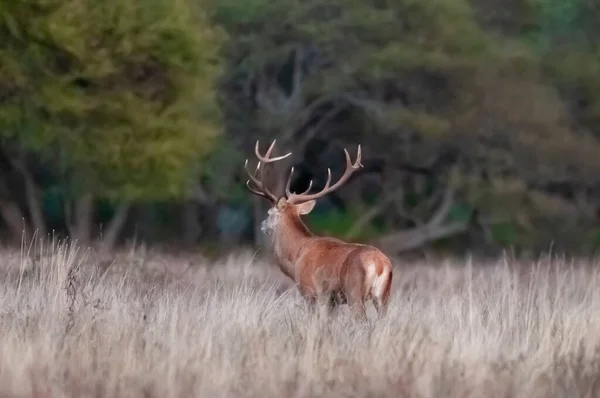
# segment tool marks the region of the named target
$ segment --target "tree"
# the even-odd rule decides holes
[[[28,196],[37,199],[28,201],[30,218],[39,213],[39,190],[30,177],[32,164],[42,164],[50,169],[54,184],[59,185],[64,196],[70,235],[87,244],[93,235],[94,207],[97,199],[106,199],[118,204],[116,214],[106,232],[108,245],[112,244],[126,216],[128,204],[135,200],[160,200],[186,194],[195,165],[209,152],[219,133],[220,116],[215,103],[215,82],[220,70],[218,53],[222,35],[207,19],[201,2],[182,0],[135,0],[98,2],[93,0],[30,0],[15,2],[6,0],[0,3],[0,36],[5,44],[0,51],[0,94],[4,101],[0,114],[0,133],[5,156],[26,182]]]
[[[563,180],[576,181],[581,186],[598,184],[600,146],[589,130],[571,123],[571,113],[557,88],[548,82],[543,61],[526,40],[514,39],[509,29],[499,38],[467,0],[401,1],[378,2],[353,0],[278,2],[255,0],[249,2],[219,1],[212,16],[229,32],[227,77],[224,84],[229,133],[247,153],[257,138],[277,137],[280,147],[294,150],[293,164],[308,156],[308,143],[323,140],[323,155],[305,164],[318,185],[324,183],[323,164],[330,160],[331,149],[363,142],[367,166],[367,153],[376,154],[385,167],[381,179],[380,202],[357,219],[350,235],[386,214],[384,223],[389,231],[379,239],[391,249],[412,248],[483,225],[496,222],[506,203],[516,203],[513,210],[522,208],[521,194],[537,196],[547,191],[547,186]],[[507,195],[503,187],[515,181],[522,183],[526,192],[514,191],[514,201],[485,201],[483,193],[495,189],[499,198]],[[531,29],[531,22],[543,14],[530,2],[522,0],[519,29]],[[449,186],[448,169],[455,169],[461,175]],[[457,209],[465,206],[471,209],[456,220]]]

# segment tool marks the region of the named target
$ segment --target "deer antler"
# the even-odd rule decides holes
[[[344,173],[334,185],[330,186],[331,180],[331,171],[328,167],[328,177],[324,188],[319,192],[312,194],[308,194],[308,192],[312,187],[312,179],[310,182],[308,189],[304,192],[300,194],[291,193],[290,189],[292,177],[295,168],[292,167],[286,186],[285,191],[287,202],[291,204],[297,204],[322,197],[335,190],[347,182],[347,181],[354,172],[363,167],[361,163],[361,146],[358,145],[357,157],[354,165],[352,162],[348,151],[344,149],[346,160],[346,169]]]
[[[277,197],[268,190],[264,184],[264,172],[266,164],[275,162],[283,159],[291,155],[291,152],[285,155],[277,157],[270,157],[275,145],[276,140],[274,139],[264,156],[259,153],[259,141],[258,139],[255,145],[255,155],[259,161],[253,174],[247,169],[248,164],[248,159],[246,159],[244,167],[250,179],[246,183],[246,187],[254,194],[268,199],[274,203],[277,201]],[[250,186],[251,180],[255,187]]]

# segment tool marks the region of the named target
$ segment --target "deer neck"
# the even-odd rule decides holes
[[[277,260],[284,273],[285,273],[293,279],[296,273],[295,265],[307,240],[313,236],[309,229],[298,216],[284,216],[275,232],[273,241],[274,249],[274,253]]]

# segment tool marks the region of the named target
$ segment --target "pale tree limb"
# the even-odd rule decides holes
[[[402,196],[404,192],[402,188],[398,188],[392,193],[388,195],[381,201],[376,205],[373,206],[362,215],[351,227],[345,235],[345,239],[353,239],[357,237],[361,231],[363,229],[385,210],[388,205]]]
[[[428,243],[436,241],[445,238],[457,235],[468,230],[468,223],[464,222],[455,222],[450,224],[440,225],[435,225],[427,224],[426,226],[398,232],[390,234],[378,240],[377,244],[385,250],[396,253],[419,248]]]
[[[300,109],[304,107],[304,75],[301,64],[304,60],[304,52],[301,46],[294,51],[294,61],[291,93],[288,95],[275,78],[269,78],[263,73],[258,76],[258,88],[255,98],[259,107],[270,115],[276,115],[289,122],[290,117],[296,114]]]
[[[451,209],[454,204],[454,197],[455,193],[454,188],[449,184],[444,193],[441,205],[440,206],[433,215],[428,224],[435,225],[439,225],[444,222],[448,215]]]
[[[65,203],[66,222],[71,241],[77,241],[77,244],[83,247],[90,246],[94,237],[94,221],[95,199],[94,195],[88,192],[83,194],[72,201]],[[116,244],[119,235],[126,221],[130,207],[129,203],[123,202],[118,205],[115,213],[108,223],[102,234],[102,238],[99,244],[101,250],[106,251],[112,250]],[[74,211],[70,210],[72,206]]]
[[[299,46],[294,52],[293,80],[293,89],[290,100],[291,104],[298,104],[303,102],[304,98],[304,74],[302,68],[302,64],[304,61],[304,50],[303,46]]]
[[[182,238],[185,244],[193,244],[202,236],[203,230],[201,223],[198,221],[199,215],[199,202],[193,201],[187,201],[181,204],[180,211],[180,220],[182,228]]]
[[[16,244],[20,244],[22,241],[29,242],[33,236],[27,228],[25,216],[22,211],[16,200],[10,197],[8,188],[3,178],[0,175],[0,216],[4,221],[5,224],[9,229],[11,233],[11,240]]]
[[[310,127],[306,133],[299,141],[300,147],[304,148],[319,132],[343,110],[343,107],[339,104],[335,104],[332,109],[328,111],[318,120],[314,126]],[[298,127],[302,128],[303,126]]]
[[[103,250],[108,251],[112,250],[115,246],[119,235],[127,219],[130,207],[130,203],[120,203],[117,208],[115,213],[108,223],[104,233],[103,234],[101,244]]]
[[[90,243],[92,236],[93,213],[94,207],[94,199],[93,195],[89,193],[86,193],[74,200],[74,214],[70,211],[70,207],[67,203],[65,207],[69,210],[67,218],[71,220],[68,223],[68,228],[71,240],[77,240],[79,245],[86,246]],[[73,218],[70,217],[72,214]]]
[[[347,93],[340,96],[345,100],[356,107],[363,110],[366,114],[370,115],[375,119],[381,118],[383,113],[381,107],[381,102],[369,99],[360,98],[356,95],[351,93]]]
[[[442,202],[431,218],[424,225],[413,228],[407,230],[394,232],[386,235],[376,240],[376,244],[388,251],[396,253],[418,248],[430,242],[449,237],[454,236],[467,231],[470,225],[470,221],[461,221],[444,223],[454,203],[454,189],[450,184],[444,193]]]
[[[213,198],[209,195],[205,188],[199,183],[194,183],[192,187],[190,198],[193,201],[202,204],[209,204],[213,202]]]
[[[27,207],[29,211],[33,228],[37,230],[37,234],[45,237],[47,233],[47,228],[40,198],[40,190],[35,182],[33,177],[28,169],[24,159],[21,158],[17,159],[16,157],[6,154],[6,157],[15,170],[20,174],[24,182]]]
[[[400,187],[392,192],[384,196],[384,198],[377,204],[368,209],[351,227],[346,234],[344,238],[351,239],[356,238],[360,232],[360,230],[364,228],[377,217],[388,208],[388,206],[402,198],[404,194],[404,189]],[[423,220],[408,213],[404,210],[403,201],[398,206],[398,203],[393,211],[394,213],[414,223],[417,227],[421,227],[426,224]],[[429,202],[429,200],[416,207],[425,206]],[[431,199],[435,201],[437,194]],[[445,211],[442,207],[441,211]]]
[[[204,232],[204,228],[199,220],[200,210],[202,206],[206,206],[211,209],[214,209],[220,194],[215,190],[207,189],[199,180],[192,183],[190,195],[187,200],[182,204],[181,213],[181,220],[184,243],[193,244],[201,237]],[[234,178],[229,172],[219,177],[229,181]]]

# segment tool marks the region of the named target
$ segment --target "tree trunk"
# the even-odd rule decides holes
[[[69,229],[72,241],[76,240],[80,246],[88,246],[91,242],[93,221],[94,199],[92,194],[86,193],[74,201],[74,217],[70,222]]]
[[[5,179],[0,176],[0,215],[9,229],[11,234],[11,239],[17,245],[22,243],[29,244],[33,235],[29,230],[25,216],[18,202],[12,198],[11,191]]]
[[[202,233],[202,228],[199,221],[199,204],[195,202],[185,202],[180,208],[182,232],[182,238],[185,244],[191,245],[196,243]]]
[[[28,208],[33,228],[37,231],[37,235],[41,238],[47,237],[47,228],[45,218],[44,216],[38,188],[33,180],[27,176],[25,176],[25,191]]]
[[[116,245],[119,235],[127,219],[128,213],[129,215],[130,204],[126,203],[120,203],[115,213],[110,221],[107,225],[105,231],[104,229],[101,245],[103,251],[112,251]]]
[[[37,231],[37,235],[41,237],[45,237],[47,233],[47,229],[42,207],[40,200],[40,191],[28,167],[24,157],[14,156],[7,156],[7,158],[11,164],[19,173],[23,179],[25,190],[25,196],[33,228]]]
[[[31,241],[32,235],[31,231],[28,230],[24,214],[16,202],[12,200],[0,197],[0,214],[10,231],[12,239],[16,245],[23,243],[27,244]]]

